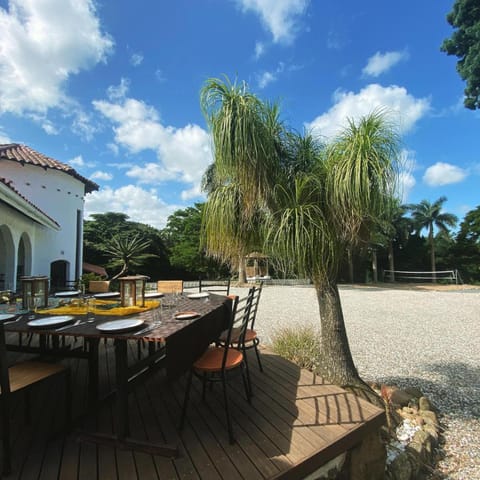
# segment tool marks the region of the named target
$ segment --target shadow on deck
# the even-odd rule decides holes
[[[22,396],[14,413],[14,452],[13,473],[7,478],[30,479],[145,479],[300,479],[311,473],[331,459],[361,442],[364,437],[378,430],[385,420],[384,412],[336,386],[323,383],[322,379],[267,351],[263,351],[264,374],[258,371],[256,359],[252,357],[250,361],[254,394],[251,406],[245,401],[242,381],[232,381],[231,400],[237,444],[229,445],[225,422],[225,416],[219,384],[209,393],[205,403],[200,402],[200,385],[195,381],[184,431],[180,434],[177,429],[184,392],[184,379],[167,386],[160,371],[151,375],[132,392],[129,398],[131,434],[137,438],[179,445],[180,456],[172,460],[158,456],[77,442],[74,431],[64,435],[61,431],[63,423],[63,388],[54,383],[48,383],[38,388],[32,398],[33,420],[31,425],[24,425]],[[96,412],[84,416],[78,423],[78,428],[109,433],[113,430],[113,406],[112,402],[100,405]],[[72,360],[74,402],[73,409],[77,416],[86,409],[87,366],[85,361]],[[102,388],[108,389],[114,374],[112,349],[103,347],[100,351]]]

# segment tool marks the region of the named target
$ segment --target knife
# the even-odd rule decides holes
[[[135,333],[134,335],[140,335],[148,332],[157,328],[160,325],[152,324]]]

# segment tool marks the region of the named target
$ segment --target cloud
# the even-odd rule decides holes
[[[467,172],[463,169],[454,165],[442,162],[438,162],[426,169],[423,180],[426,184],[433,187],[457,183],[463,181],[467,176]]]
[[[298,19],[306,10],[311,0],[236,0],[236,2],[244,12],[252,11],[260,17],[263,24],[271,33],[275,43],[291,44],[299,30]]]
[[[131,65],[135,67],[140,66],[143,61],[144,58],[142,54],[140,53],[135,53],[131,55],[130,60]]]
[[[368,76],[377,77],[391,69],[395,65],[400,62],[408,59],[409,55],[407,51],[392,51],[390,52],[384,52],[386,53],[377,52],[371,57],[368,60],[367,64],[362,71],[363,75]]]
[[[355,120],[370,113],[376,109],[382,108],[389,112],[392,121],[396,123],[400,134],[405,133],[412,129],[416,122],[430,110],[430,100],[426,98],[416,98],[409,94],[405,88],[397,86],[384,87],[378,84],[370,84],[357,93],[340,91],[335,92],[333,99],[335,103],[328,112],[318,116],[311,122],[306,124],[306,128],[317,134],[329,139],[340,133],[346,125],[348,118]]]
[[[255,60],[258,60],[265,52],[266,48],[263,42],[256,42],[255,47],[255,51],[254,56]]]
[[[85,201],[85,217],[87,218],[91,215],[97,213],[103,213],[115,211],[124,213],[128,215],[130,219],[142,223],[147,224],[159,229],[164,227],[169,216],[176,210],[184,207],[166,204],[158,195],[156,189],[145,190],[137,186],[131,185],[126,185],[114,190],[108,186],[92,193],[87,195]]]
[[[159,163],[148,163],[144,165],[135,165],[127,171],[127,175],[142,184],[156,184],[170,180],[176,180],[190,185],[188,191],[194,190],[199,191],[199,186],[204,172],[213,159],[212,155],[210,135],[202,128],[194,124],[189,124],[180,128],[165,126],[161,123],[160,116],[156,109],[141,101],[131,98],[125,97],[114,102],[101,100],[93,102],[94,107],[113,123],[114,139],[116,144],[126,149],[133,154],[148,150],[155,151]]]
[[[3,131],[0,128],[0,144],[7,144],[12,143],[12,141],[8,135]]]
[[[95,171],[90,177],[90,179],[95,180],[99,180],[108,181],[113,179],[113,175],[111,173],[107,172],[99,171]]]
[[[258,79],[258,85],[261,90],[271,83],[277,80],[276,72],[275,74],[271,72],[266,71],[261,74],[260,75]]]
[[[63,107],[68,100],[65,90],[69,77],[104,61],[113,48],[113,40],[101,31],[101,26],[96,14],[93,0],[10,0],[8,11],[0,7],[0,112],[11,112],[17,114],[28,112],[44,113],[52,107]]]

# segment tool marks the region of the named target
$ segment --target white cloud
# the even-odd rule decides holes
[[[131,220],[150,225],[156,228],[160,229],[164,227],[169,216],[176,210],[184,207],[173,205],[167,205],[158,195],[155,189],[145,190],[133,185],[126,185],[115,190],[110,187],[106,187],[87,195],[85,201],[85,214],[86,218],[95,213],[120,212],[127,214]]]
[[[467,172],[463,169],[454,165],[442,162],[438,162],[426,169],[423,180],[427,185],[435,187],[436,186],[441,186],[461,182],[466,178]]]
[[[277,80],[276,74],[266,71],[261,74],[258,79],[258,85],[260,89],[262,89],[269,85],[271,83]]]
[[[377,77],[391,69],[395,65],[401,61],[407,60],[409,57],[408,51],[392,51],[390,52],[384,52],[386,53],[377,52],[371,57],[368,60],[367,65],[363,68],[362,73],[367,76]]]
[[[163,125],[160,121],[160,116],[154,108],[141,101],[130,98],[117,99],[116,103],[105,101],[93,101],[94,107],[114,124],[114,132],[116,144],[125,148],[134,154],[147,150],[154,150],[160,163],[149,163],[145,165],[136,165],[129,169],[126,175],[137,179],[139,183],[148,184],[153,184],[169,180],[175,180],[189,184],[198,191],[203,173],[212,160],[211,142],[209,134],[196,124],[189,124],[181,128]]]
[[[141,65],[141,62],[142,64],[144,58],[142,54],[140,53],[135,53],[131,55],[130,60],[131,65],[132,65],[135,67]]]
[[[255,47],[255,48],[254,58],[257,60],[264,54],[266,49],[264,43],[260,42],[256,42]]]
[[[292,43],[299,28],[298,23],[298,19],[306,10],[310,0],[236,0],[244,12],[251,11],[260,16],[262,22],[271,33],[275,43],[281,43],[288,44]]]
[[[8,135],[6,134],[0,129],[0,144],[7,144],[12,143],[12,141]]]
[[[415,152],[407,149],[403,149],[400,154],[399,162],[398,187],[398,195],[402,203],[406,203],[409,195],[416,183],[415,177],[412,172],[417,169],[416,164]]]
[[[9,0],[8,11],[0,7],[0,112],[12,112],[18,114],[29,112],[45,113],[49,108],[62,106],[69,101],[65,93],[65,86],[70,75],[78,73],[103,61],[113,48],[112,38],[102,32],[99,20],[96,16],[94,0]]]
[[[405,133],[412,129],[416,122],[430,110],[430,100],[426,98],[416,98],[409,94],[405,88],[397,86],[382,87],[378,84],[370,84],[357,93],[340,91],[335,92],[334,99],[334,104],[329,111],[317,117],[311,122],[306,124],[306,128],[328,139],[338,134],[345,126],[348,118],[355,120],[370,113],[376,109],[381,108],[390,113],[392,121],[396,123],[400,133]]]
[[[108,181],[113,179],[113,175],[111,173],[107,172],[100,171],[96,171],[89,177],[93,180],[99,180]]]
[[[79,155],[69,160],[68,164],[72,166],[78,168],[86,166],[82,156],[80,155]]]

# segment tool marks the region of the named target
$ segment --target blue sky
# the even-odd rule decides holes
[[[402,134],[404,169],[401,174],[404,202],[414,203],[446,196],[445,210],[460,216],[479,205],[480,160],[478,153],[479,113],[466,110],[462,104],[464,86],[455,69],[456,59],[440,52],[440,44],[453,32],[445,17],[453,5],[453,0],[386,2],[382,0],[359,1],[307,0],[177,0],[173,1],[63,0],[0,0],[0,143],[20,142],[69,165],[100,185],[100,190],[86,197],[85,214],[119,211],[133,219],[162,229],[171,212],[204,200],[199,186],[202,174],[212,158],[208,131],[199,106],[199,91],[207,78],[224,76],[248,83],[251,90],[263,99],[280,101],[283,120],[299,132],[308,127],[328,141],[344,125],[347,117],[355,119],[380,106],[389,109]]]

